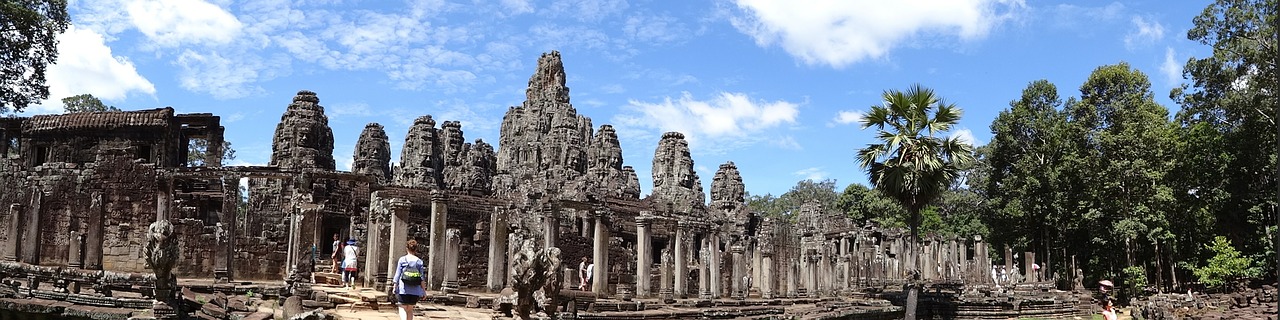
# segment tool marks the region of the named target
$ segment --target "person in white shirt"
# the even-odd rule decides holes
[[[348,240],[343,250],[344,259],[343,264],[343,275],[344,283],[349,287],[354,288],[355,281],[358,268],[357,262],[358,264],[357,256],[359,253],[359,249],[356,245],[356,240],[353,238]]]

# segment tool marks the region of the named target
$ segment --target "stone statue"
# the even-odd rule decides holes
[[[152,223],[148,229],[147,238],[148,242],[144,252],[147,265],[152,269],[156,276],[155,291],[157,300],[171,300],[176,286],[176,279],[171,272],[175,265],[178,257],[177,239],[173,235],[173,226],[166,220],[161,220]]]
[[[513,287],[517,293],[516,314],[520,319],[531,319],[530,315],[534,307],[534,292],[542,288],[546,296],[553,302],[549,305],[554,305],[562,283],[558,271],[560,267],[560,250],[554,247],[539,250],[535,249],[535,241],[528,238],[523,238],[518,249],[512,258]],[[547,309],[548,315],[554,318],[555,311],[554,307]]]

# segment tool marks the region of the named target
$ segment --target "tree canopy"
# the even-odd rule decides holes
[[[57,36],[65,31],[70,24],[66,0],[10,0],[0,3],[0,113],[11,111],[22,111],[29,105],[48,98],[49,92],[46,82],[46,73],[48,65],[56,62],[58,54],[57,47]]]

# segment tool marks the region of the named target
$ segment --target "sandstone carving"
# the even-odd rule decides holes
[[[377,123],[368,123],[357,140],[352,167],[352,173],[362,174],[374,177],[380,183],[387,183],[391,180],[390,160],[391,154],[389,141],[383,126]]]
[[[323,107],[319,105],[319,100],[314,92],[303,90],[297,93],[292,102],[282,116],[280,124],[276,127],[272,156],[270,161],[271,165],[283,168],[300,169],[319,169],[333,171],[335,167],[335,162],[333,158],[333,135],[328,123]]]

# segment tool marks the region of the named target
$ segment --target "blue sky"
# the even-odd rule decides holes
[[[692,1],[594,0],[407,1],[391,0],[71,0],[72,27],[61,38],[59,63],[50,69],[51,99],[23,114],[60,113],[62,97],[88,92],[123,110],[172,106],[180,112],[210,112],[220,115],[239,158],[232,165],[268,163],[274,127],[296,91],[315,90],[331,121],[339,170],[348,170],[357,136],[367,122],[385,124],[396,162],[410,123],[419,115],[462,122],[466,138],[496,143],[501,119],[508,106],[519,105],[540,53],[556,49],[562,53],[573,105],[597,126],[614,124],[621,139],[626,164],[636,168],[645,195],[651,190],[651,157],[663,131],[682,131],[690,141],[695,167],[707,187],[719,164],[732,160],[738,165],[749,193],[779,195],[803,179],[836,179],[839,187],[867,180],[854,161],[855,150],[871,142],[873,132],[858,129],[857,115],[879,101],[880,92],[922,83],[965,111],[960,126],[950,134],[967,137],[980,146],[990,140],[990,122],[1032,80],[1046,79],[1058,85],[1062,97],[1078,96],[1078,88],[1095,67],[1125,61],[1150,76],[1158,102],[1175,111],[1167,92],[1182,83],[1181,68],[1189,57],[1210,55],[1209,48],[1185,39],[1192,20],[1210,1],[1079,1],[963,0],[867,1],[722,0]]]

